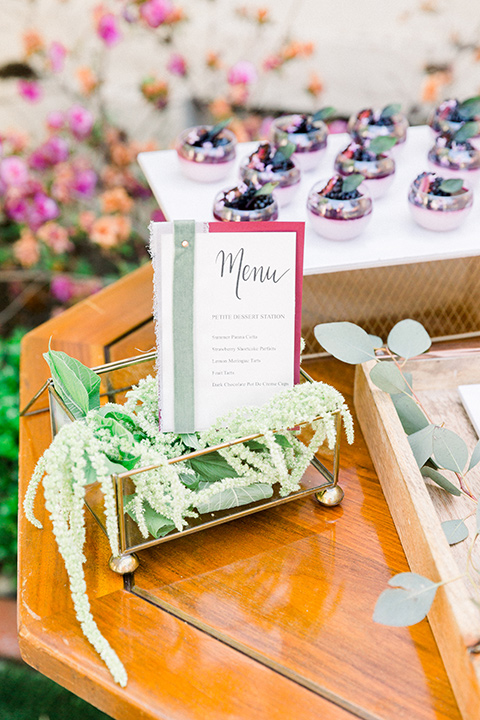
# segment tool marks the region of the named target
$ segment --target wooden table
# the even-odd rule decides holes
[[[409,569],[358,427],[354,446],[342,445],[341,482],[346,494],[342,507],[325,509],[307,497],[140,553],[140,568],[126,581],[108,569],[109,548],[95,522],[88,520],[86,576],[93,612],[101,629],[125,664],[130,679],[126,690],[115,685],[100,659],[84,638],[74,616],[62,560],[58,554],[40,492],[35,510],[45,529],[31,527],[20,510],[19,559],[19,627],[21,651],[26,662],[119,720],[235,720],[354,720],[460,720],[459,712],[427,621],[405,630],[375,625],[370,618],[377,597],[392,574]],[[146,266],[28,334],[23,341],[21,373],[21,406],[25,405],[49,375],[41,355],[52,336],[52,348],[65,351],[92,366],[149,350],[153,346],[151,270]],[[40,412],[21,419],[20,458],[20,499],[24,494],[34,463],[50,441],[48,412]],[[308,363],[309,374],[337,386],[352,407],[353,369],[330,359]]]

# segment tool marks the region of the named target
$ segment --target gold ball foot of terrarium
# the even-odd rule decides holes
[[[139,564],[137,557],[133,554],[129,555],[125,555],[116,557],[112,556],[109,561],[109,566],[111,570],[119,574],[124,575],[132,572],[136,570]]]
[[[335,506],[341,503],[344,497],[344,492],[339,485],[327,487],[319,491],[315,494],[316,499],[321,505],[331,507]]]

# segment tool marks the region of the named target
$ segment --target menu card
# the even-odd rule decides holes
[[[220,416],[239,406],[261,406],[277,393],[299,381],[304,222],[200,223],[188,220],[170,223],[152,223],[150,246],[154,270],[154,309],[158,356],[157,365],[160,431],[183,433],[206,429]]]

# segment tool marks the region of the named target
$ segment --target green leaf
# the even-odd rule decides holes
[[[422,476],[429,478],[446,491],[451,494],[456,496],[460,496],[462,491],[458,488],[440,473],[435,469],[426,465],[421,468],[421,472]]]
[[[376,138],[372,139],[368,145],[368,150],[377,155],[387,152],[393,148],[397,141],[397,138],[390,136],[377,136]]]
[[[191,467],[196,473],[209,482],[214,482],[226,478],[233,478],[238,477],[238,474],[218,452],[216,451],[192,459],[188,461]]]
[[[399,368],[392,362],[381,361],[374,365],[370,372],[370,378],[374,384],[382,390],[390,394],[406,393],[410,393],[408,386]]]
[[[254,197],[258,197],[258,196],[271,194],[275,188],[279,185],[279,182],[269,182],[267,183],[266,183],[262,186],[254,193]]]
[[[269,484],[259,483],[242,488],[233,488],[222,491],[214,495],[203,503],[199,503],[196,507],[200,514],[208,513],[240,506],[271,497],[273,494],[273,489]]]
[[[399,627],[414,625],[425,618],[431,607],[438,586],[427,578],[414,573],[407,572],[396,575],[389,580],[389,585],[394,586],[384,590],[378,599],[374,611],[373,620],[378,623],[390,626]]]
[[[82,381],[77,374],[72,368],[72,359],[64,353],[49,350],[44,357],[49,366],[52,376],[54,387],[57,392],[75,419],[80,419],[86,416],[90,408],[89,394]]]
[[[64,379],[62,381],[62,373],[66,373],[65,368],[68,368],[82,385],[87,393],[88,397],[88,410],[100,407],[100,396],[99,391],[101,380],[97,374],[78,360],[61,351],[54,351],[50,350],[44,356],[52,372],[52,378],[55,384],[54,370],[56,372],[64,390],[69,392],[68,381],[75,382],[67,372]]]
[[[441,523],[442,529],[443,529],[449,545],[453,545],[464,540],[469,536],[469,532],[467,527],[462,519],[453,519]]]
[[[370,336],[361,327],[349,322],[336,322],[317,325],[314,330],[315,336],[317,340],[324,349],[336,358],[344,362],[351,364],[361,363],[375,358],[375,345]]]
[[[472,453],[468,469],[469,472],[471,469],[477,465],[480,460],[480,440],[479,440],[476,445]]]
[[[467,141],[469,138],[473,137],[479,133],[479,124],[474,121],[468,121],[462,126],[457,131],[453,136],[455,141],[461,143]]]
[[[401,104],[397,103],[393,104],[390,104],[384,107],[381,113],[381,117],[384,118],[391,117],[396,114],[398,114],[401,110]]]
[[[330,106],[321,109],[316,112],[312,117],[312,121],[324,120],[329,117],[333,115],[336,111],[334,107]]]
[[[211,141],[213,139],[220,134],[222,130],[228,126],[231,121],[232,117],[222,121],[213,126],[208,132],[208,137]]]
[[[194,433],[183,433],[178,435],[178,436],[186,447],[188,447],[194,450],[198,450],[202,449],[197,435]]]
[[[144,500],[143,502],[144,518],[149,533],[156,539],[163,537],[176,528],[172,520],[159,513],[152,508],[148,502]],[[125,510],[132,519],[136,522],[138,522],[131,502],[135,496],[134,494],[124,497],[124,504]]]
[[[279,163],[283,160],[288,160],[295,151],[296,147],[293,142],[288,142],[284,145],[278,147],[273,157],[272,162],[275,165]]]
[[[291,444],[290,439],[286,436],[282,434],[275,434],[275,440],[283,449],[291,448]]]
[[[423,467],[433,452],[433,435],[436,425],[430,424],[424,428],[408,436],[408,441],[416,461],[419,467]]]
[[[440,185],[440,190],[451,195],[455,194],[461,190],[463,186],[463,182],[464,182],[462,178],[450,178],[442,181]]]
[[[429,423],[422,410],[411,396],[401,392],[401,394],[396,394],[391,396],[394,405],[402,425],[403,429],[408,436],[426,427]]]
[[[414,357],[427,351],[431,345],[431,340],[425,328],[417,321],[410,319],[405,319],[396,324],[391,330],[387,339],[387,345],[392,352],[406,359]]]
[[[434,458],[439,465],[444,468],[452,471],[462,473],[468,459],[468,449],[464,440],[458,435],[449,429],[441,427],[435,427],[433,435],[433,454]]]
[[[342,193],[348,193],[354,191],[362,182],[365,179],[363,175],[359,173],[354,173],[342,179]]]

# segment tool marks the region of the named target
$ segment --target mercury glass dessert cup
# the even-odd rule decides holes
[[[262,207],[241,207],[243,199],[246,201],[242,204],[249,204],[252,200],[252,191],[258,190],[260,186],[256,186],[242,182],[236,187],[230,187],[220,191],[215,197],[213,207],[213,214],[216,220],[227,222],[234,222],[273,221],[278,218],[278,204],[273,194],[262,195],[262,202],[265,203]],[[230,203],[240,205],[240,207],[231,206]]]
[[[412,183],[409,190],[408,199],[410,211],[414,220],[423,228],[434,231],[447,231],[456,229],[466,218],[471,210],[473,202],[473,192],[465,181],[458,194],[446,195],[437,195],[431,188],[436,178],[440,182],[444,179],[433,173],[421,173]]]
[[[242,180],[258,185],[264,185],[271,182],[279,183],[272,192],[280,208],[291,202],[300,185],[301,175],[300,169],[296,163],[291,158],[285,161],[285,167],[281,168],[275,168],[269,160],[269,156],[264,163],[258,156],[257,151],[251,155],[244,158],[240,164],[239,173]],[[273,148],[273,156],[275,152],[275,148]]]
[[[382,118],[382,110],[376,110],[369,108],[351,116],[348,122],[348,131],[354,140],[362,142],[373,139],[379,136],[390,136],[395,137],[397,142],[392,150],[392,154],[396,154],[406,141],[409,124],[406,117],[403,113],[398,112],[386,118]]]
[[[351,143],[346,149],[338,154],[335,160],[334,170],[344,177],[355,173],[359,173],[363,175],[365,179],[362,184],[362,188],[366,188],[373,199],[377,199],[383,196],[388,190],[392,184],[395,176],[395,161],[388,152],[377,155],[357,143]],[[355,155],[360,155],[363,159],[357,159]]]
[[[428,122],[435,136],[446,134],[453,135],[469,120],[461,117],[461,103],[455,99],[448,99],[439,104],[434,110],[429,118]],[[469,139],[470,143],[474,146],[475,149],[480,150],[480,124],[479,126],[479,133]],[[476,115],[470,119],[480,123],[480,115]]]
[[[201,125],[184,130],[178,137],[175,145],[181,170],[185,176],[197,182],[208,183],[216,182],[226,177],[233,167],[235,161],[237,141],[234,134],[226,128],[222,129],[213,141],[200,142],[202,134],[212,129],[213,126]]]
[[[445,178],[452,178],[467,177],[470,182],[476,182],[480,174],[480,151],[475,149],[469,141],[458,142],[448,135],[439,135],[436,139],[435,143],[428,154],[428,160],[433,171],[439,173]]]
[[[312,227],[318,234],[330,240],[341,241],[352,239],[358,236],[370,222],[373,205],[369,192],[364,187],[363,181],[358,188],[358,197],[345,199],[333,199],[322,194],[331,179],[324,179],[314,184],[309,193],[307,201],[307,216]],[[343,178],[339,174],[337,178]]]
[[[295,150],[292,157],[302,172],[307,172],[316,168],[326,149],[328,132],[328,126],[321,120],[311,120],[308,115],[292,114],[277,118],[272,124],[271,133],[273,144],[279,147],[289,142],[295,145]],[[301,131],[301,127],[307,127],[308,131]]]

